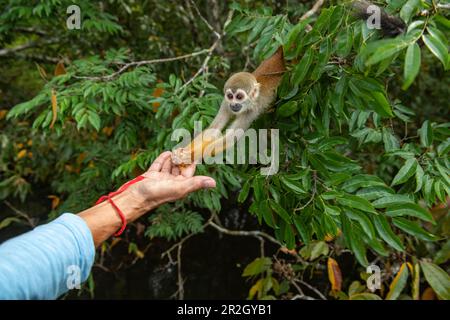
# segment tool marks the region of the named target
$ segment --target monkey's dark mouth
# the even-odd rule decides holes
[[[231,104],[230,107],[233,112],[237,112],[241,110],[242,106],[243,105],[236,103],[238,104]]]

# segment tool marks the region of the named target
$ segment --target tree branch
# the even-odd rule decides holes
[[[35,47],[39,47],[41,46],[55,43],[59,41],[59,39],[55,38],[51,38],[51,39],[40,41],[30,41],[24,44],[16,46],[16,47],[0,49],[0,57],[14,54],[17,52],[25,50],[31,48]]]
[[[317,0],[311,9],[309,10],[300,17],[299,21],[302,21],[310,17],[316,13],[321,7],[324,4],[325,0]]]
[[[237,236],[249,236],[259,238],[263,238],[279,246],[283,246],[280,242],[271,236],[264,232],[255,230],[255,231],[232,230],[227,229],[218,225],[211,221],[210,220],[209,225],[214,228],[220,232],[228,235]]]
[[[107,81],[111,80],[117,76],[124,72],[128,69],[132,67],[138,67],[143,65],[147,65],[160,63],[169,62],[186,59],[205,54],[209,52],[209,49],[205,49],[191,53],[175,57],[163,58],[148,60],[137,61],[124,64],[119,70],[109,75],[103,76],[75,76],[73,77],[79,79],[98,80]]]

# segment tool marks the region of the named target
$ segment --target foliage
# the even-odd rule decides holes
[[[77,212],[107,191],[146,169],[157,154],[174,146],[171,136],[173,129],[185,128],[192,132],[194,121],[199,120],[206,126],[214,116],[221,101],[221,87],[228,74],[243,67],[244,55],[250,68],[283,46],[288,69],[283,78],[274,108],[255,123],[256,128],[280,128],[280,172],[267,178],[259,173],[260,165],[199,165],[197,173],[211,175],[218,182],[216,190],[196,193],[172,206],[163,206],[150,216],[146,236],[174,239],[188,233],[201,231],[206,212],[220,213],[222,200],[239,191],[238,202],[251,204],[248,210],[262,225],[269,225],[278,241],[308,262],[296,265],[302,273],[316,266],[315,260],[349,249],[361,266],[368,266],[375,256],[384,265],[401,265],[387,294],[373,295],[352,282],[347,293],[335,292],[334,296],[347,299],[398,298],[415,271],[407,272],[410,264],[420,267],[427,281],[439,297],[447,299],[450,285],[446,271],[436,265],[448,261],[448,212],[437,214],[435,208],[445,204],[450,194],[449,137],[448,109],[449,67],[448,43],[449,23],[445,10],[430,1],[388,1],[386,9],[402,18],[408,25],[406,33],[386,39],[376,30],[370,30],[364,22],[352,18],[344,4],[334,1],[315,17],[299,21],[298,16],[305,12],[297,6],[275,9],[255,3],[235,3],[223,9],[225,18],[228,8],[235,11],[218,52],[212,54],[208,69],[185,85],[206,58],[206,52],[184,61],[133,65],[122,72],[121,68],[133,61],[179,55],[210,47],[210,31],[200,20],[189,20],[191,30],[181,27],[175,32],[191,32],[199,42],[175,44],[161,37],[172,37],[172,30],[163,31],[169,20],[181,25],[186,13],[173,5],[172,18],[158,1],[130,6],[112,0],[103,2],[103,9],[87,1],[79,1],[84,16],[83,33],[67,32],[52,47],[61,55],[73,59],[52,76],[48,72],[54,66],[38,64],[41,85],[32,99],[22,94],[22,101],[0,115],[0,199],[19,197],[23,202],[38,185],[44,184],[62,200],[50,217],[65,211]],[[0,44],[15,45],[40,35],[26,37],[15,31],[21,28],[38,26],[50,33],[60,28],[61,22],[51,18],[66,5],[66,1],[43,1],[37,6],[17,0],[0,17]],[[257,278],[248,298],[280,297],[292,289],[292,279],[279,282],[274,275],[271,258],[261,257],[245,268],[244,275]],[[143,22],[153,21],[157,35],[150,35],[144,46],[143,36],[149,29],[130,22],[138,15]],[[153,6],[160,17],[145,15],[146,8]],[[128,15],[115,6],[119,3],[130,10]],[[27,58],[25,66],[31,67],[33,59]],[[11,66],[2,66],[2,73],[7,73]],[[426,259],[440,257],[433,265]]]

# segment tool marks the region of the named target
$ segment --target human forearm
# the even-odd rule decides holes
[[[85,221],[92,233],[95,246],[97,247],[115,233],[121,226],[122,222],[118,213],[108,201],[105,201],[101,203],[85,210],[78,214]],[[159,204],[155,201],[148,200],[147,201],[135,194],[131,189],[128,189],[123,192],[111,198],[117,206],[123,213],[127,222],[132,222],[147,212],[155,208]]]

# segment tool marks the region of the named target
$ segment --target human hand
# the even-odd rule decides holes
[[[195,162],[182,168],[173,164],[172,159],[172,154],[169,150],[161,154],[152,164],[148,170],[142,175],[146,178],[137,183],[132,186],[131,191],[135,197],[139,199],[150,209],[151,209],[164,203],[183,198],[190,193],[201,189],[210,188],[214,188],[216,184],[215,180],[206,176],[194,176],[196,166]]]

